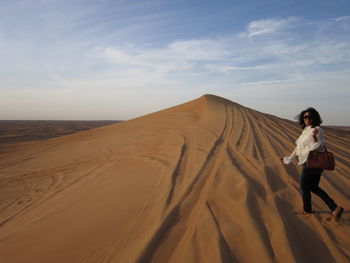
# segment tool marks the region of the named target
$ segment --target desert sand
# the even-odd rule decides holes
[[[290,154],[295,147],[294,143],[301,131],[294,122],[256,111],[219,97],[208,94],[190,102],[124,122],[55,138],[15,144],[0,152],[0,263],[65,263],[90,262],[141,263],[152,262],[161,263],[204,262],[213,263],[228,262],[341,263],[350,262],[350,139],[347,131],[325,128],[325,137],[328,150],[335,154],[337,168],[333,171],[325,171],[320,184],[345,210],[340,222],[326,220],[330,215],[327,207],[318,197],[313,195],[313,203],[316,214],[304,216],[293,213],[302,208],[298,181],[300,168],[295,161],[289,166],[282,165],[280,158]]]
[[[116,123],[121,121],[75,121],[53,120],[0,120],[0,147],[5,147],[9,144],[20,142],[24,142],[29,141],[45,139],[57,137],[77,132],[91,129]]]

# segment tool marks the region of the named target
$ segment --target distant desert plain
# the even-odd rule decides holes
[[[334,153],[336,164],[335,171],[324,171],[320,184],[345,211],[340,221],[329,220],[331,213],[317,196],[312,197],[315,214],[307,215],[294,214],[302,207],[298,181],[300,170],[295,160],[290,166],[283,165],[280,158],[290,154],[301,131],[294,122],[254,110],[215,95],[205,95],[189,102],[123,122],[69,123],[46,122],[29,124],[0,121],[0,262],[7,263],[183,263],[283,263],[349,263],[350,257],[350,128],[324,127],[325,139],[328,150]]]
[[[91,129],[112,124],[120,122],[121,121],[82,121],[48,120],[0,120],[0,145],[45,139],[57,137],[77,132]]]

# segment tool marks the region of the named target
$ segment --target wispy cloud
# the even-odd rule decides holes
[[[224,41],[216,39],[204,39],[200,40],[176,41],[171,43],[166,47],[155,49],[154,48],[122,47],[109,47],[102,49],[101,57],[112,63],[114,65],[121,65],[133,67],[142,67],[149,70],[165,72],[166,71],[174,71],[195,69],[203,63],[216,63],[220,61],[225,62],[230,55],[230,51],[225,49],[224,45],[229,44]]]
[[[350,42],[324,37],[320,39],[317,34],[317,28],[315,28],[307,41],[299,36],[293,37],[296,33],[293,28],[293,24],[300,26],[296,18],[287,21],[276,22],[273,30],[281,29],[283,25],[289,24],[290,29],[284,31],[286,37],[272,36],[261,38],[257,40],[251,39],[251,29],[248,25],[246,37],[241,33],[234,35],[212,39],[201,39],[182,41],[175,41],[164,47],[155,49],[142,47],[107,47],[100,50],[100,56],[111,64],[111,66],[124,65],[124,69],[135,67],[165,73],[171,73],[175,71],[192,71],[206,73],[224,73],[228,74],[238,71],[244,71],[248,70],[251,77],[254,72],[258,74],[263,73],[270,75],[275,75],[283,78],[293,72],[311,72],[316,69],[328,71],[327,65],[350,62]],[[249,24],[271,24],[272,19],[267,23],[255,20]],[[339,28],[344,20],[339,20]],[[263,33],[256,33],[262,35],[268,33]]]
[[[296,18],[291,18],[287,19],[266,19],[253,21],[248,24],[247,31],[249,37],[255,37],[253,36],[264,35],[274,33],[280,31],[285,28],[289,25],[294,24],[292,23],[296,21]]]
[[[338,22],[350,20],[350,16],[341,16],[343,17],[338,17],[334,19],[337,23]]]

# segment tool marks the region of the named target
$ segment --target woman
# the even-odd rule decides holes
[[[324,140],[322,128],[320,126],[322,120],[318,112],[313,108],[308,108],[300,113],[297,117],[298,119],[298,123],[303,130],[302,133],[296,142],[296,147],[292,154],[288,157],[283,157],[283,163],[287,165],[297,156],[299,161],[298,164],[302,166],[302,170],[300,180],[300,184],[303,201],[303,210],[302,214],[308,214],[312,213],[311,192],[317,195],[322,199],[332,212],[333,216],[336,220],[340,219],[344,209],[336,204],[329,196],[326,192],[319,187],[320,178],[323,170],[316,168],[307,168],[306,163],[309,152],[314,150],[323,151],[324,149]]]

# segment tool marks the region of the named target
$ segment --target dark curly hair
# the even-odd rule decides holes
[[[312,107],[310,107],[308,108],[300,113],[300,114],[295,117],[299,126],[303,129],[307,126],[305,125],[303,117],[305,113],[308,112],[310,113],[311,117],[311,122],[312,120],[311,127],[315,128],[314,127],[318,126],[322,123],[322,119],[321,119],[320,115],[317,110]]]

